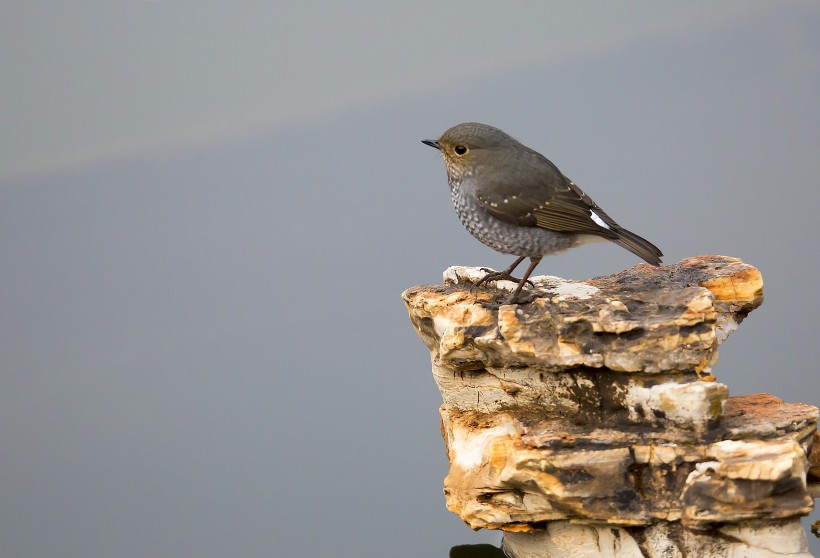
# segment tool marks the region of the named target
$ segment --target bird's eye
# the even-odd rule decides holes
[[[466,146],[462,145],[458,145],[454,147],[454,151],[457,155],[462,156],[466,154],[469,150]]]

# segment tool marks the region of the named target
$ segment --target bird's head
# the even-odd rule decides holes
[[[457,125],[449,129],[437,140],[421,140],[426,144],[439,150],[444,158],[448,174],[452,178],[458,179],[485,164],[493,164],[510,149],[520,145],[517,141],[499,129],[488,125],[472,122]]]

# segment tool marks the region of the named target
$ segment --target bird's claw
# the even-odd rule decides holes
[[[521,279],[513,276],[508,271],[503,271],[497,272],[487,268],[479,268],[487,274],[472,285],[469,289],[472,291],[484,284],[489,282],[505,280],[511,281],[517,284],[521,283]],[[536,288],[533,282],[529,280],[526,281],[532,288]]]

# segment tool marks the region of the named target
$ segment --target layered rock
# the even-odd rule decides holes
[[[669,540],[685,551],[681,541],[703,540],[703,533],[716,528],[785,529],[814,505],[807,483],[810,456],[820,453],[817,437],[817,409],[809,405],[789,404],[766,394],[729,398],[728,388],[711,376],[719,345],[762,300],[762,279],[757,269],[733,258],[707,255],[660,268],[642,264],[614,276],[572,282],[553,277],[536,277],[527,303],[515,305],[502,304],[514,284],[500,281],[496,289],[470,289],[485,272],[474,268],[449,268],[443,285],[412,288],[403,294],[414,326],[431,352],[434,376],[442,395],[441,418],[451,467],[444,486],[448,507],[474,528],[504,529],[511,554],[525,556],[528,540],[540,549],[564,521],[594,529],[627,529],[639,547],[649,540]]]
[[[620,528],[607,526],[574,524],[567,521],[551,522],[538,532],[528,533],[504,533],[504,547],[507,554],[515,558],[703,558],[707,557],[746,558],[811,558],[803,527],[798,519],[785,520],[757,520],[740,523],[718,524],[708,530],[693,530],[672,522],[661,522],[645,528]]]

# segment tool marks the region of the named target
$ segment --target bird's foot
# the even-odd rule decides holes
[[[526,304],[531,302],[535,300],[538,296],[537,292],[531,291],[519,291],[514,293],[508,298],[504,304]]]
[[[483,271],[487,273],[486,275],[476,282],[469,289],[473,291],[485,283],[494,282],[504,280],[511,281],[517,284],[521,284],[521,279],[514,277],[507,270],[503,271],[497,272],[487,268],[479,268]],[[534,288],[535,286],[533,282],[529,280],[525,282]]]

